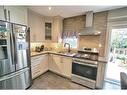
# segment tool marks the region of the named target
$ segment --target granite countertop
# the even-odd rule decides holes
[[[41,52],[31,52],[31,57],[38,56],[38,55],[51,54],[63,56],[67,57],[71,57],[71,58],[77,53],[63,53],[52,51],[43,51]],[[108,58],[100,57],[98,58],[98,62],[107,63],[108,62],[107,59]]]
[[[41,52],[31,52],[31,57],[32,57],[44,54],[48,54],[48,51],[43,51]]]
[[[31,52],[31,57],[32,57],[45,54],[52,54],[64,56],[68,57],[72,57],[76,54],[74,53],[61,53],[53,51],[43,51],[41,52]]]

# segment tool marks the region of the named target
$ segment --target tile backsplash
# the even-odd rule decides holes
[[[37,46],[41,47],[39,46],[44,45],[44,50],[47,50],[58,51],[63,48],[63,44],[61,43],[45,43],[37,42],[35,43],[30,43],[30,45],[31,51],[35,51],[35,49]]]
[[[99,48],[99,37],[101,36],[80,36],[79,39],[79,48],[85,47],[92,48]]]

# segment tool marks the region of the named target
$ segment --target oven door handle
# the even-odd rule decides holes
[[[78,64],[87,66],[96,67],[97,67],[97,64],[92,64],[79,62],[73,61],[74,64]]]

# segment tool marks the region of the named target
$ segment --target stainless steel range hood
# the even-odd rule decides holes
[[[100,35],[101,32],[93,28],[93,13],[94,12],[90,11],[86,13],[86,25],[84,29],[81,29],[79,33],[78,32],[79,36],[83,36],[96,35]]]

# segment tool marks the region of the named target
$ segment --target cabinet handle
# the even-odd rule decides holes
[[[8,19],[10,22],[10,11],[8,9]]]
[[[4,13],[5,21],[7,21],[7,11],[8,10],[4,9]]]

